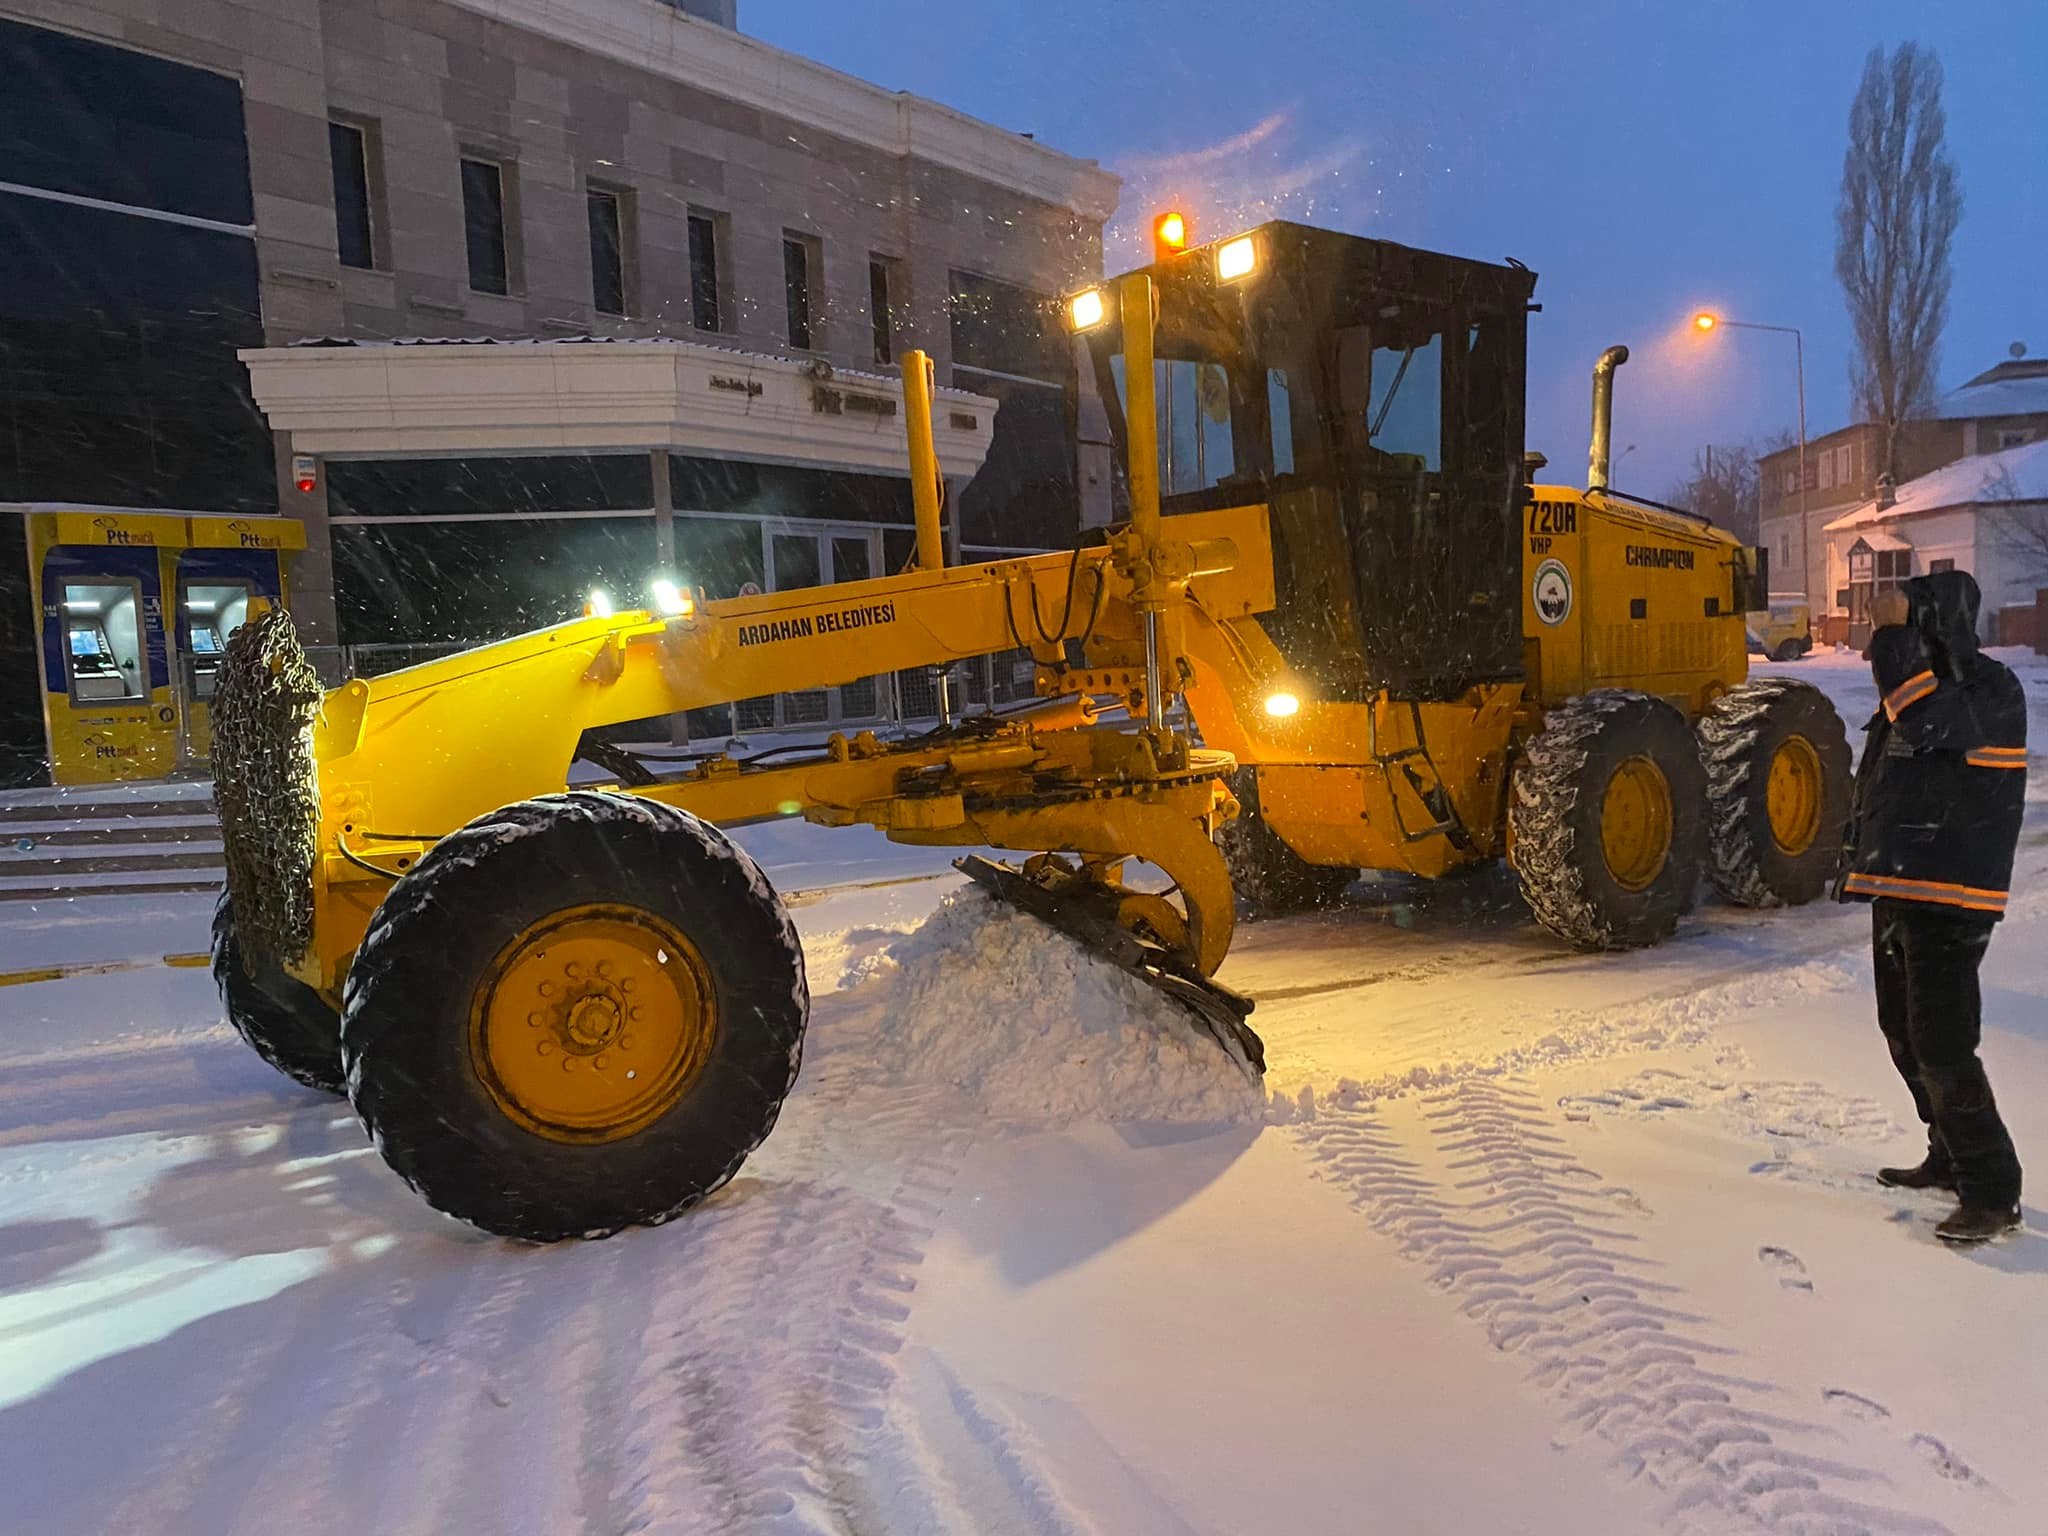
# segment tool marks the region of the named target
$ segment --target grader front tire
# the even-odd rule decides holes
[[[372,921],[346,981],[341,1045],[353,1104],[390,1166],[437,1208],[501,1235],[546,1242],[668,1220],[724,1184],[771,1129],[796,1076],[809,1003],[801,951],[783,906],[752,861],[716,829],[681,811],[635,797],[577,791],[506,807],[443,839],[391,889]]]
[[[212,924],[211,969],[231,1026],[260,1057],[283,1074],[304,1085],[338,1097],[345,1092],[338,1017],[317,992],[282,972],[260,967],[253,977],[237,938],[231,898],[224,889],[218,900]]]
[[[1600,690],[1571,699],[1550,713],[1514,768],[1509,829],[1514,865],[1525,901],[1543,927],[1581,949],[1614,950],[1653,945],[1672,934],[1678,917],[1690,907],[1700,878],[1704,777],[1692,732],[1681,713],[1655,697],[1623,690]]]
[[[1355,869],[1310,864],[1287,845],[1265,820],[1260,806],[1256,770],[1243,769],[1232,779],[1232,790],[1240,804],[1240,815],[1221,829],[1217,840],[1230,874],[1239,919],[1252,922],[1335,905],[1356,875]]]
[[[1730,903],[1750,907],[1801,905],[1823,896],[1835,872],[1852,796],[1850,754],[1842,719],[1824,694],[1810,685],[1782,678],[1756,678],[1719,697],[1698,723],[1697,733],[1706,774],[1707,870],[1714,887]]]

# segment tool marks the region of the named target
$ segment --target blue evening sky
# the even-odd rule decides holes
[[[1514,255],[1541,273],[1531,331],[1530,444],[1548,453],[1559,479],[1583,477],[1590,364],[1604,344],[1627,341],[1635,357],[1618,382],[1619,485],[1662,496],[1703,444],[1740,441],[1795,424],[1791,338],[1728,331],[1702,345],[1682,324],[1698,305],[1806,331],[1809,431],[1816,436],[1846,422],[1848,326],[1832,270],[1833,220],[1850,101],[1868,48],[1911,38],[1936,48],[1947,73],[1948,138],[1966,196],[1940,380],[1946,388],[2003,358],[2013,340],[2048,353],[2048,4],[2040,0],[1799,0],[1669,3],[1593,0],[1538,8],[1494,0],[1396,4],[1310,0],[978,0],[943,8],[918,0],[741,0],[744,31],[893,89],[911,89],[1126,174],[1111,267],[1133,258],[1145,216],[1169,199],[1198,213],[1197,239],[1276,213],[1485,259]]]

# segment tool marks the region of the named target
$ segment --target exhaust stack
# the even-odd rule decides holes
[[[1605,492],[1610,486],[1613,388],[1613,376],[1616,369],[1629,360],[1629,350],[1624,344],[1606,348],[1597,361],[1593,372],[1592,433],[1589,459],[1588,490]]]

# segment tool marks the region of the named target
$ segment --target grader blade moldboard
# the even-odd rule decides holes
[[[1193,1016],[1230,1056],[1249,1071],[1261,1074],[1266,1070],[1263,1042],[1245,1020],[1255,1007],[1252,999],[1203,975],[1181,952],[1136,933],[1116,920],[1113,894],[1100,885],[1078,879],[1063,885],[1045,885],[1006,865],[974,855],[955,860],[955,867],[1000,900],[1038,918],[1112,964],[1152,986]]]

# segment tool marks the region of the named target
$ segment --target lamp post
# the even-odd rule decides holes
[[[1695,315],[1692,325],[1703,334],[1722,327],[1789,334],[1794,338],[1798,402],[1798,438],[1799,516],[1801,527],[1802,581],[1810,605],[1816,604],[1811,577],[1810,529],[1807,504],[1806,421],[1803,374],[1803,336],[1798,328],[1732,320],[1710,311],[1703,311]],[[1817,606],[1824,609],[1828,606],[1824,592]]]

